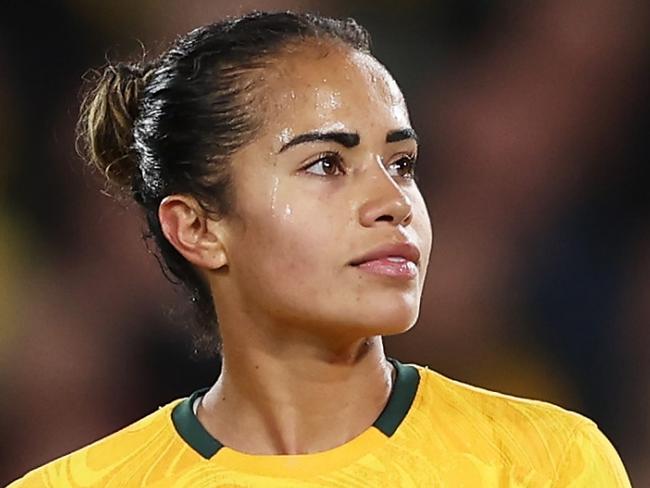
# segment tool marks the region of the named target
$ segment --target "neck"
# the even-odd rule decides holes
[[[377,336],[353,340],[335,347],[317,347],[313,341],[297,343],[284,339],[279,345],[271,341],[264,342],[265,347],[255,347],[250,335],[239,342],[233,337],[224,337],[222,374],[204,398],[198,412],[199,419],[209,432],[227,447],[252,454],[299,454],[327,450],[347,442],[371,426],[383,409],[390,394],[392,366],[385,358],[381,337]]]

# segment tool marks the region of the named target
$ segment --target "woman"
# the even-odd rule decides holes
[[[453,381],[423,367],[385,358],[381,336],[406,332],[416,321],[433,236],[426,207],[414,178],[417,143],[402,94],[387,70],[370,54],[367,33],[352,20],[341,21],[304,14],[258,13],[191,31],[150,66],[110,65],[86,101],[81,122],[89,159],[120,189],[131,195],[142,207],[166,268],[188,288],[208,335],[215,335],[218,314],[223,372],[213,386],[171,403],[130,426],[26,475],[11,487],[54,486],[294,487],[305,486],[527,486],[630,486],[617,453],[591,420],[545,403],[498,394]]]

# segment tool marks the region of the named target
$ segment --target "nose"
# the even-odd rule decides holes
[[[371,170],[367,176],[366,190],[363,194],[365,199],[359,209],[359,221],[365,228],[380,225],[384,222],[394,226],[409,225],[412,219],[412,203],[400,185],[388,173],[381,163]]]

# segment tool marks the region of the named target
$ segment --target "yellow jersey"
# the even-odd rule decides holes
[[[392,361],[397,373],[388,402],[376,422],[361,434],[343,445],[323,452],[297,455],[249,455],[224,446],[207,432],[194,414],[192,406],[203,390],[187,398],[174,401],[128,427],[33,471],[11,484],[9,488],[56,487],[156,487],[194,488],[241,487],[288,488],[311,487],[418,487],[566,487],[613,488],[630,486],[624,467],[614,448],[590,419],[547,403],[500,394],[452,380],[425,367]]]

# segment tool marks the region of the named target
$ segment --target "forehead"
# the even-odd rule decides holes
[[[276,75],[269,80],[266,96],[269,110],[267,122],[269,132],[296,133],[318,130],[344,130],[357,131],[363,139],[364,132],[375,130],[384,132],[410,126],[407,109],[399,87],[387,70],[373,57],[346,47],[332,46],[317,46],[287,52],[278,59],[274,67]]]

